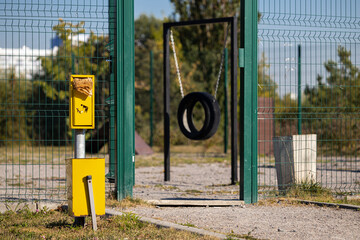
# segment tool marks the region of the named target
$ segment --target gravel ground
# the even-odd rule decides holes
[[[148,217],[158,218],[176,223],[191,224],[201,228],[217,231],[227,234],[233,232],[239,234],[249,234],[255,238],[266,239],[360,239],[360,212],[356,211],[303,205],[287,205],[281,202],[277,204],[265,205],[248,205],[244,207],[200,208],[148,208],[140,207],[129,210]],[[163,180],[163,167],[142,167],[136,169],[136,184],[134,188],[134,197],[148,200],[171,199],[208,199],[239,200],[239,186],[230,185],[230,166],[223,163],[212,163],[210,164],[190,164],[171,167],[171,181],[166,183]],[[65,199],[65,166],[61,164],[57,165],[47,165],[43,164],[25,165],[0,164],[0,172],[4,174],[0,175],[0,196],[29,199],[33,197],[41,199],[60,200]],[[358,183],[360,179],[360,173],[357,162],[342,161],[330,159],[318,166],[319,173],[318,178],[322,184],[327,183],[333,186],[340,186],[345,189],[358,188]],[[260,162],[259,169],[259,184],[268,183],[276,186],[276,173],[274,167],[266,165],[262,166]],[[335,179],[334,184],[328,179]],[[107,184],[107,189],[114,185]]]
[[[259,204],[242,207],[193,207],[189,208],[179,207],[168,207],[154,208],[140,207],[129,209],[129,211],[145,216],[182,224],[191,224],[197,227],[225,233],[246,234],[259,239],[360,239],[360,211],[303,205],[291,205],[280,202],[275,204],[263,205]],[[134,189],[134,196],[145,200],[156,199],[220,199],[231,200],[238,199],[238,192],[239,186],[230,186],[230,170],[227,165],[215,163],[198,165],[194,164],[171,167],[171,181],[165,184],[163,180],[163,167],[145,167],[136,169],[136,185]]]

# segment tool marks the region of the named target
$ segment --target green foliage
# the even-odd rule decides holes
[[[360,76],[360,70],[351,61],[351,52],[342,46],[338,46],[338,53],[339,61],[328,60],[324,65],[328,75],[324,83],[322,76],[317,75],[317,86],[312,87],[307,86],[305,90],[306,101],[304,105],[312,125],[312,129],[316,129],[318,139],[335,140],[339,141],[320,141],[321,146],[326,146],[330,144],[338,152],[347,153],[352,153],[357,150],[357,141],[344,141],[344,139],[357,139],[360,134],[360,123],[355,119],[359,111],[359,104],[360,94],[359,90]]]
[[[175,36],[176,45],[179,52],[179,60],[182,70],[184,81],[185,92],[188,93],[191,91],[206,91],[213,94],[221,59],[221,55],[223,50],[223,45],[228,23],[221,23],[217,24],[200,25],[177,28],[173,29]],[[172,0],[174,7],[173,20],[177,20],[182,21],[235,16],[239,9],[239,1],[218,1],[214,0],[210,1],[188,1],[184,0],[178,1]],[[219,91],[219,97],[224,94]],[[230,33],[227,41],[230,42]],[[224,83],[221,80],[221,85]]]
[[[121,231],[132,231],[136,229],[138,230],[144,227],[144,223],[140,221],[140,217],[139,216],[135,214],[130,212],[131,213],[125,213],[120,216],[117,220],[120,221],[120,227]]]
[[[16,77],[14,70],[11,69],[7,70],[2,70],[0,73],[0,127],[0,147],[9,144],[24,144],[28,138],[27,134],[26,119],[27,114],[26,114],[24,105],[23,104],[28,93],[30,85],[22,76]]]
[[[314,182],[310,182],[312,183],[305,183],[297,184],[293,186],[286,192],[286,196],[289,197],[307,199],[310,197],[316,197],[320,196],[325,197],[331,197],[332,195],[331,191],[328,189],[321,186],[320,183]]]
[[[271,78],[269,74],[269,69],[270,65],[265,61],[267,61],[266,57],[264,53],[263,52],[260,61],[259,59],[258,68],[258,97],[263,97],[272,98],[278,100],[278,95],[276,91],[278,87],[278,86]]]
[[[27,110],[31,111],[32,115],[28,120],[32,130],[30,133],[31,138],[41,141],[40,144],[49,144],[64,145],[69,141],[68,124],[69,98],[68,94],[70,74],[94,74],[96,79],[96,86],[95,97],[97,113],[101,112],[104,114],[106,104],[105,101],[109,91],[108,81],[110,77],[109,63],[105,60],[109,58],[109,53],[105,46],[109,41],[108,36],[97,36],[92,32],[88,33],[89,38],[85,41],[78,41],[74,44],[73,39],[80,39],[79,34],[85,34],[84,21],[77,24],[62,21],[64,20],[59,19],[59,23],[52,28],[58,37],[62,39],[63,44],[58,49],[56,53],[49,56],[40,57],[43,72],[34,76],[32,92],[28,99]],[[96,125],[100,125],[104,119],[96,118]],[[51,139],[54,141],[45,141]]]
[[[189,227],[193,227],[196,228],[196,225],[195,225],[191,223],[187,222],[185,223],[181,223],[181,225]]]
[[[144,139],[149,139],[150,127],[149,129],[150,97],[150,51],[153,50],[153,69],[154,99],[153,105],[154,113],[154,132],[159,133],[159,130],[163,128],[162,123],[163,110],[162,97],[163,80],[162,69],[163,54],[162,53],[162,24],[163,20],[158,19],[153,16],[141,15],[135,21],[135,105],[135,128]],[[162,141],[161,137],[156,133],[155,144],[159,145]]]

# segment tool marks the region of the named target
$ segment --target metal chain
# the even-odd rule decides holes
[[[173,52],[175,63],[178,79],[180,90],[180,91],[182,98],[184,97],[183,88],[181,78],[180,69],[178,63],[177,58],[174,41],[173,34],[172,30],[170,30],[170,36],[171,44]],[[221,76],[223,66],[225,50],[228,34],[230,26],[230,24],[228,24],[228,25],[224,41],[222,54],[220,66],[217,80],[214,94],[214,98],[216,99],[219,83]]]
[[[180,92],[183,99],[184,97],[184,96],[182,84],[181,78],[179,64],[178,66],[177,56],[176,54],[174,41],[173,34],[172,30],[170,30],[170,38],[173,52],[175,63],[178,79],[179,84],[180,88]]]
[[[221,58],[221,62],[220,66],[217,80],[214,94],[214,98],[216,99],[219,83],[221,76],[223,66],[225,51],[226,44],[229,30],[230,26],[230,24],[228,24],[226,33],[224,41],[222,54]]]

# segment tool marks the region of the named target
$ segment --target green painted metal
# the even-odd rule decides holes
[[[240,19],[240,48],[244,48],[244,68],[241,68],[240,73],[240,156],[240,199],[245,201],[245,203],[253,203],[257,202],[258,193],[257,184],[257,101],[257,19],[258,13],[257,4],[257,0],[241,0]]]
[[[301,127],[302,121],[302,112],[301,97],[302,93],[301,92],[301,45],[298,45],[298,133],[299,135],[302,134],[302,125]]]
[[[245,67],[245,63],[244,52],[244,48],[239,48],[239,54],[238,52],[239,56],[239,67],[241,68]]]
[[[228,79],[227,75],[228,71],[228,49],[226,48],[223,50],[225,51],[224,56],[224,98],[224,108],[223,106],[224,112],[224,151],[225,155],[227,153],[228,145]]]
[[[109,104],[109,143],[108,141],[109,147],[109,170],[106,176],[110,181],[115,181],[115,174],[116,152],[116,112],[115,97],[116,91],[115,72],[114,68],[115,64],[114,62],[115,56],[115,51],[114,44],[115,46],[116,23],[116,0],[109,0],[109,42],[108,47],[110,54],[109,65],[110,63],[110,87],[109,92],[110,96],[108,100],[107,104]]]
[[[153,51],[150,51],[150,100],[149,98],[150,102],[150,137],[150,146],[153,147]]]
[[[116,91],[117,129],[117,177],[116,181],[117,189],[117,199],[119,200],[132,195],[132,188],[134,184],[134,162],[135,158],[134,127],[134,107],[135,103],[134,98],[134,18],[134,4],[133,0],[117,0],[117,23],[116,46],[116,80],[117,84]]]

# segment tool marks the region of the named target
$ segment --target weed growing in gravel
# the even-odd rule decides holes
[[[196,228],[196,225],[195,225],[191,223],[187,222],[185,223],[178,223],[181,225],[189,227],[193,227]]]
[[[251,232],[247,233],[249,234],[238,234],[232,233],[228,235],[227,236],[226,240],[241,239],[255,240],[259,240],[259,239],[252,236],[251,237]]]
[[[314,197],[320,197],[327,198],[332,197],[332,194],[330,190],[321,186],[319,183],[300,183],[302,184],[297,184],[291,187],[285,194],[287,197],[304,198],[309,199],[307,198]]]
[[[291,201],[292,200],[297,199],[313,201],[331,203],[345,204],[360,205],[360,198],[354,198],[348,193],[335,193],[330,190],[332,189],[325,188],[320,185],[320,183],[304,183],[298,184],[293,186],[284,192],[280,192],[276,191],[268,192],[268,196],[280,196],[280,198],[277,198],[273,201],[276,202],[279,200],[284,201],[284,199]],[[265,200],[266,204],[272,203],[270,199]]]
[[[157,184],[153,187],[164,189],[162,190],[171,190],[169,191],[174,190],[180,190],[179,188],[174,186],[168,185]]]
[[[194,189],[189,189],[185,190],[185,193],[191,195],[195,195],[196,196],[202,193],[203,193],[203,191]]]
[[[128,197],[120,201],[113,199],[107,199],[106,202],[106,206],[113,208],[116,208],[122,210],[129,208],[133,208],[139,206],[154,207],[150,204],[149,204],[143,200],[138,198],[134,198]]]

